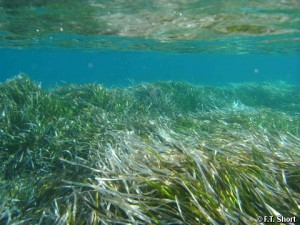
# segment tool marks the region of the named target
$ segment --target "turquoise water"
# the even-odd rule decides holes
[[[279,54],[249,54],[245,55],[209,53],[173,53],[145,51],[133,52],[124,51],[86,52],[84,50],[54,49],[45,49],[1,49],[0,52],[2,59],[0,63],[0,73],[2,82],[9,78],[22,72],[28,74],[34,80],[41,82],[43,87],[49,87],[63,82],[80,84],[97,82],[106,86],[128,86],[135,83],[173,80],[174,81],[185,81],[196,84],[223,85],[227,83],[256,82],[269,82],[284,81],[291,84],[299,84],[300,58],[295,52],[293,55]]]
[[[85,224],[90,225],[114,224],[264,224],[282,221],[282,217],[291,224],[299,224],[300,212],[300,44],[300,2],[296,0],[249,1],[161,0],[148,1],[136,0],[59,0],[55,1],[45,0],[12,1],[0,0],[0,224],[55,224],[66,225]]]
[[[247,2],[238,0],[226,1],[153,1],[145,3],[144,1],[77,1],[13,1],[0,1],[0,58],[0,81],[3,81],[22,72],[28,74],[34,79],[49,87],[63,81],[71,83],[81,83],[96,82],[108,85],[128,85],[133,82],[137,83],[164,80],[185,80],[192,83],[215,84],[222,84],[230,82],[240,82],[285,81],[289,83],[299,83],[300,20],[299,15],[300,7],[298,1],[282,1],[278,0],[270,2],[252,1]]]

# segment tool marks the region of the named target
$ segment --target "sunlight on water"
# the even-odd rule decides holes
[[[11,225],[24,224],[95,225],[148,224],[175,225],[213,224],[258,224],[287,222],[292,225],[300,224],[300,76],[300,0],[152,0],[0,0],[0,224]]]
[[[300,2],[296,0],[248,1],[235,0],[229,1],[189,1],[185,0],[177,1],[132,1],[126,0],[102,1],[98,0],[82,1],[77,0],[71,1],[35,1],[0,1],[0,30],[1,34],[0,46],[22,47],[27,46],[71,47],[126,50],[152,50],[190,52],[223,52],[234,51],[238,53],[261,52],[299,52],[300,28]]]

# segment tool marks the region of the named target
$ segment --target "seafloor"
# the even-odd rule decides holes
[[[60,86],[46,90],[24,74],[0,84],[0,200],[0,224],[220,224],[255,224],[258,216],[300,216],[300,94],[299,87],[283,83],[241,84],[230,84],[222,87],[210,86],[198,86],[181,82],[161,82],[135,85],[127,88],[107,88],[97,84]]]

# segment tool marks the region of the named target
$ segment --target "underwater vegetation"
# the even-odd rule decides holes
[[[0,224],[189,224],[257,224],[256,220],[257,216],[271,215],[300,216],[300,96],[299,87],[282,83],[244,84],[232,84],[221,87],[197,86],[182,82],[160,82],[148,84],[139,84],[126,88],[106,88],[99,84],[75,85],[68,85],[45,90],[26,75],[22,74],[0,85]]]

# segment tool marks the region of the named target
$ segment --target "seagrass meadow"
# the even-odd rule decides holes
[[[230,84],[222,86],[203,86],[180,82],[160,82],[137,84],[124,88],[113,87],[107,88],[99,84],[75,85],[71,84],[45,89],[24,74],[20,75],[0,84],[0,224],[50,224],[69,225],[128,224],[257,224],[257,216],[300,216],[300,87],[284,83],[258,83]]]

